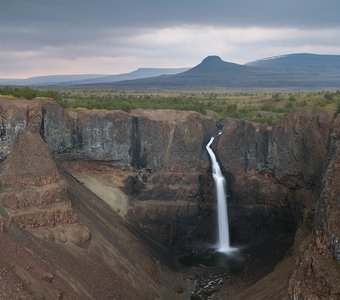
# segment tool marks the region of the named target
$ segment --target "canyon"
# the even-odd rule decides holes
[[[76,109],[65,109],[49,99],[31,100],[0,100],[0,299],[187,299],[191,297],[197,280],[188,269],[178,263],[177,258],[189,255],[198,249],[211,247],[216,241],[216,208],[215,193],[209,158],[205,147],[211,137],[222,130],[223,134],[217,136],[211,146],[216,155],[227,183],[228,208],[231,245],[245,249],[245,267],[239,277],[238,285],[227,278],[211,297],[217,299],[338,299],[340,295],[339,283],[340,275],[340,192],[340,115],[334,116],[326,112],[302,111],[289,114],[274,126],[231,118],[218,120],[213,113],[202,114],[190,111],[158,110],[134,110],[130,112]]]

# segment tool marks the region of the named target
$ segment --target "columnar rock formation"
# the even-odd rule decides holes
[[[301,212],[314,206],[320,191],[323,165],[327,155],[332,118],[326,113],[314,113],[310,111],[293,113],[274,126],[269,126],[229,119],[224,121],[223,134],[218,145],[218,155],[227,175],[232,218],[235,222],[232,226],[234,233],[245,241],[250,237],[256,237],[255,231],[276,227],[292,231],[302,220]],[[239,232],[237,228],[248,228],[248,231]],[[243,233],[249,233],[243,238]]]

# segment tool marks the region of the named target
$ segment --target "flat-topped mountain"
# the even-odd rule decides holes
[[[85,74],[81,75],[57,75],[39,76],[26,78],[16,79],[0,79],[0,85],[5,85],[28,86],[45,86],[58,84],[66,82],[71,82],[76,81],[87,80],[91,78],[98,78],[105,77],[108,75],[96,74]]]
[[[340,55],[324,55],[305,53],[299,53],[297,54],[292,54],[273,57],[266,58],[247,63],[246,66],[259,67],[257,68],[269,69],[274,72],[301,73],[326,74],[338,76],[340,75]]]
[[[134,79],[151,77],[169,74],[175,74],[183,72],[190,68],[139,68],[131,72],[113,75],[94,74],[74,75],[57,75],[43,76],[31,77],[23,79],[0,79],[0,85],[34,86],[49,86],[53,85],[62,86],[70,86],[88,84],[107,83],[125,80],[132,80]]]
[[[109,83],[126,80],[132,80],[141,78],[145,78],[154,77],[162,75],[169,75],[181,73],[186,71],[190,68],[139,68],[136,70],[128,73],[124,73],[116,75],[111,75],[103,77],[91,78],[82,80],[74,81],[70,81],[64,82],[58,85],[70,86],[75,85],[91,84],[102,83]]]

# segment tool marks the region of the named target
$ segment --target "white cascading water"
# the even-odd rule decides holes
[[[206,146],[208,152],[212,163],[212,174],[215,182],[217,198],[218,210],[218,229],[219,241],[218,252],[229,253],[235,249],[230,247],[228,218],[225,187],[225,180],[222,174],[221,170],[214,153],[210,147],[216,137],[212,137],[209,142]],[[218,135],[222,134],[220,132]]]

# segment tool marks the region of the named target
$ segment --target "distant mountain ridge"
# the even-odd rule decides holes
[[[47,86],[52,85],[65,86],[69,86],[87,84],[103,83],[119,81],[124,80],[130,80],[140,78],[144,78],[158,76],[166,74],[175,74],[183,72],[190,68],[140,68],[136,70],[128,73],[124,73],[115,75],[91,74],[79,75],[58,75],[42,76],[32,77],[24,79],[0,79],[0,85],[6,85],[29,86]]]
[[[263,68],[278,72],[297,73],[317,73],[340,75],[340,55],[325,55],[305,53],[294,54],[284,55],[262,59],[247,63],[246,66],[249,66]]]
[[[219,56],[209,56],[203,60],[200,64],[185,72],[174,75],[117,82],[110,85],[111,88],[142,89],[196,89],[219,88],[305,88],[309,89],[328,88],[340,88],[340,55],[327,55],[307,54],[302,53],[300,54],[291,54],[262,59],[242,65],[224,61]]]
[[[86,74],[84,75],[55,75],[41,76],[31,77],[23,79],[0,79],[0,85],[9,85],[28,86],[45,85],[49,85],[56,84],[69,81],[84,80],[91,78],[98,78],[107,76],[108,75],[96,74]]]
[[[85,75],[51,76],[37,77],[16,81],[9,83],[4,80],[0,80],[0,85],[21,85],[44,86],[48,85],[63,86],[75,86],[87,88],[138,89],[198,89],[221,88],[303,88],[311,89],[330,88],[340,88],[340,55],[328,55],[305,53],[297,53],[265,58],[250,62],[242,65],[222,60],[219,56],[213,55],[207,57],[200,63],[192,68],[141,68],[129,73],[114,75]]]
[[[126,80],[132,80],[142,78],[154,77],[156,76],[176,74],[184,72],[190,68],[139,68],[136,70],[128,73],[124,73],[116,75],[111,75],[102,77],[86,79],[82,80],[65,82],[61,85],[77,85],[88,84],[103,83],[107,83]]]

